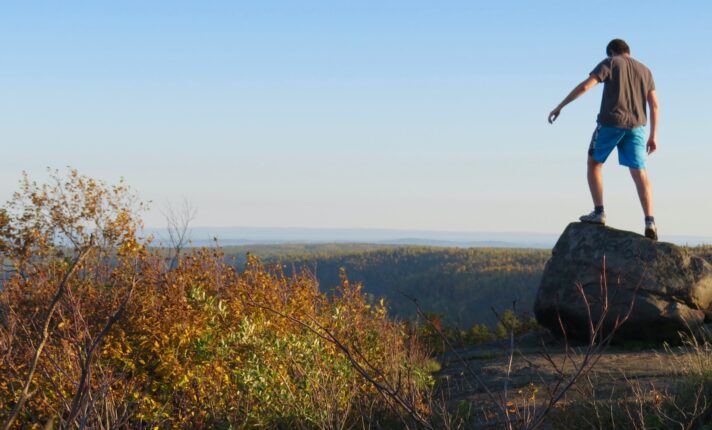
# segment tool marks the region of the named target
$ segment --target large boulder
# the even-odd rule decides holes
[[[614,340],[667,341],[678,342],[680,332],[697,333],[705,322],[711,320],[710,305],[712,301],[712,266],[705,260],[692,254],[689,249],[668,243],[652,241],[638,234],[593,224],[570,223],[559,239],[545,267],[534,308],[536,318],[542,326],[560,334],[562,324],[568,337],[589,339],[590,321],[598,322],[606,308],[603,329],[604,334],[610,333],[617,320],[624,318],[632,307],[628,318],[615,333]],[[582,292],[587,296],[585,301]]]

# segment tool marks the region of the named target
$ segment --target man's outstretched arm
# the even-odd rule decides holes
[[[650,116],[650,132],[648,141],[646,147],[648,154],[652,154],[657,148],[657,136],[658,114],[658,103],[657,96],[655,90],[648,91],[647,100],[649,106]]]
[[[583,94],[594,86],[599,83],[598,79],[592,76],[591,76],[585,80],[575,87],[558,106],[551,111],[548,117],[549,123],[553,123],[558,117],[562,109],[568,104]]]

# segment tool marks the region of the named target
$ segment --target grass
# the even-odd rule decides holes
[[[595,377],[589,379],[584,386],[579,386],[577,395],[563,407],[551,414],[550,423],[554,429],[567,429],[574,428],[603,430],[614,429],[687,429],[712,430],[712,366],[712,345],[709,340],[701,340],[689,335],[681,335],[681,346],[673,347],[665,345],[662,354],[659,358],[667,358],[669,373],[664,383],[627,378],[624,387],[615,387],[608,392],[603,392],[598,386]],[[636,348],[638,345],[625,345],[629,348]],[[648,349],[650,345],[643,345],[640,349]]]

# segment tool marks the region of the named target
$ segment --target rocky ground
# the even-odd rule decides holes
[[[493,417],[497,414],[491,410],[492,398],[500,399],[515,414],[535,413],[545,408],[550,397],[549,390],[564,386],[584,359],[586,344],[573,345],[567,349],[562,342],[540,334],[530,334],[516,340],[513,355],[510,342],[499,342],[455,351],[439,356],[438,360],[442,367],[437,375],[439,394],[446,400],[451,411],[459,411],[470,407],[479,422],[486,416]],[[654,346],[629,344],[609,347],[602,353],[590,357],[596,361],[591,372],[580,378],[557,405],[556,410],[560,410],[575,402],[587,402],[660,396],[675,389],[675,384],[685,369],[711,354],[696,354],[692,348]],[[549,422],[544,428],[553,428]]]

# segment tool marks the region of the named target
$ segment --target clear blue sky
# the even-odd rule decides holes
[[[123,176],[155,209],[146,215],[147,225],[162,226],[161,206],[187,197],[199,210],[196,226],[368,227],[440,230],[558,232],[591,207],[585,176],[585,156],[600,100],[601,86],[566,108],[554,127],[545,122],[548,113],[605,55],[605,45],[614,36],[628,40],[634,56],[653,69],[661,105],[659,151],[648,162],[655,193],[656,217],[662,233],[712,236],[710,188],[712,151],[709,138],[712,12],[709,2],[618,1],[614,2],[342,1],[69,2],[0,2],[0,200],[8,199],[23,170],[42,180],[46,167],[74,166],[84,173],[112,182]],[[640,231],[642,216],[632,182],[614,155],[604,171],[609,224]]]

